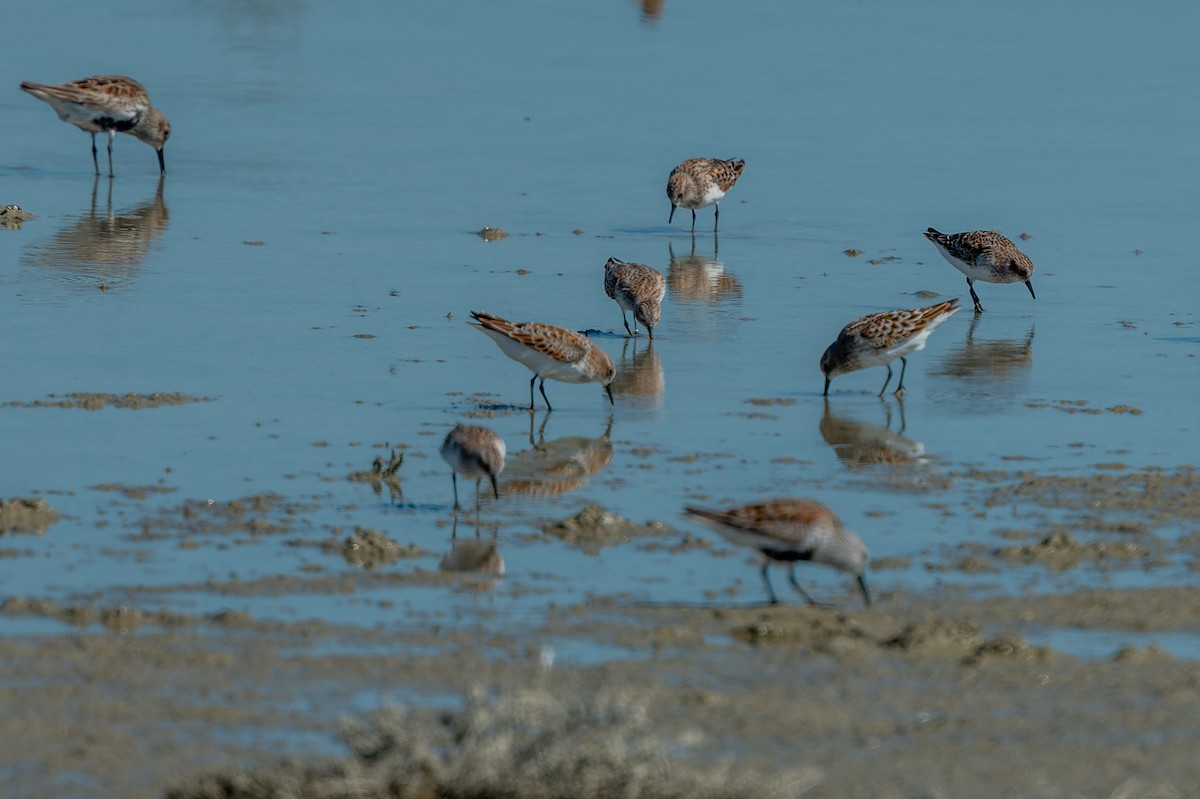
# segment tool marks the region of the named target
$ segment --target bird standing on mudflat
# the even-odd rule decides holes
[[[960,309],[957,298],[931,306],[915,309],[882,311],[862,317],[846,325],[821,357],[820,367],[825,376],[824,394],[828,395],[831,379],[836,376],[876,365],[885,365],[889,373],[878,396],[883,395],[892,377],[891,362],[898,358],[903,362],[899,384],[894,394],[901,395],[907,362],[906,357],[924,348],[928,337],[938,326]]]
[[[647,327],[649,337],[653,339],[653,329],[661,317],[661,302],[665,295],[666,285],[663,275],[651,267],[638,263],[629,263],[610,257],[605,266],[604,286],[607,296],[614,300],[622,310],[623,322],[627,333],[632,336],[638,335],[637,325],[639,321]],[[631,332],[626,316],[626,311],[634,313],[635,323]]]
[[[975,313],[980,313],[984,310],[973,287],[975,281],[1000,284],[1023,282],[1027,287],[1032,298],[1036,299],[1031,280],[1034,270],[1032,262],[1010,239],[995,231],[978,230],[953,234],[944,234],[929,227],[923,235],[932,242],[947,261],[966,276]]]
[[[677,206],[690,209],[692,213],[692,229],[694,233],[697,209],[713,205],[715,210],[714,229],[716,233],[719,222],[719,202],[738,180],[744,171],[745,165],[744,160],[725,160],[710,158],[693,158],[678,164],[670,173],[666,190],[671,204],[668,223],[670,224]]]
[[[868,560],[868,551],[861,538],[844,527],[836,515],[825,505],[810,499],[784,498],[719,510],[684,507],[687,515],[709,526],[732,543],[759,550],[767,558],[761,572],[771,604],[777,604],[778,600],[771,585],[768,572],[771,561],[788,563],[790,583],[810,604],[818,604],[796,581],[794,569],[796,561],[810,561],[824,564],[855,575],[866,606],[871,606],[871,598],[864,575]]]
[[[152,106],[146,89],[134,79],[122,76],[94,76],[56,85],[22,82],[20,88],[35,97],[49,104],[61,119],[91,134],[93,160],[97,176],[99,172],[95,134],[103,131],[108,134],[109,177],[114,176],[112,161],[112,145],[115,134],[121,132],[135,136],[155,149],[161,173],[165,173],[163,148],[172,131],[166,117]]]

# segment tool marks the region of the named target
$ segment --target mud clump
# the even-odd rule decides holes
[[[780,643],[811,646],[815,650],[828,653],[839,653],[859,643],[871,643],[871,637],[852,615],[840,613],[832,613],[820,608],[795,608],[785,616],[771,614],[758,621],[734,630],[733,638],[752,644],[771,644]]]
[[[235,772],[206,775],[167,791],[168,799],[205,799],[218,796],[254,799],[287,795],[327,799],[363,799],[383,796],[460,798],[493,796],[594,799],[623,796],[662,799],[702,796],[717,799],[752,796],[771,799],[801,795],[821,783],[824,774],[816,767],[764,770],[737,767],[732,759],[698,757],[690,744],[700,736],[689,730],[678,731],[656,724],[649,711],[649,698],[630,688],[576,686],[576,690],[556,691],[534,685],[508,689],[498,696],[478,686],[470,690],[460,710],[387,708],[344,727],[351,753],[344,761],[317,765],[287,762],[260,773]]]
[[[125,409],[137,410],[212,401],[216,398],[186,395],[178,392],[170,393],[152,393],[148,394],[130,393],[123,395],[92,392],[75,392],[61,396],[50,394],[47,399],[28,402],[14,401],[3,403],[3,407],[38,408],[73,408],[93,411],[97,411],[109,406]]]
[[[589,554],[595,554],[602,548],[628,542],[636,538],[663,533],[668,528],[664,523],[652,521],[646,524],[638,524],[610,512],[596,504],[590,504],[575,515],[544,528],[545,533],[582,549]]]
[[[1054,651],[1045,647],[1035,647],[1015,634],[1005,634],[983,642],[972,654],[963,659],[963,664],[969,666],[978,666],[993,661],[1014,660],[1024,662],[1044,662],[1053,659]]]
[[[910,653],[928,655],[933,653],[942,654],[973,653],[978,652],[984,641],[978,626],[971,623],[951,620],[928,619],[909,624],[898,634],[892,638],[883,642],[885,647]]]
[[[53,509],[44,499],[13,498],[9,500],[0,500],[0,535],[15,533],[40,535],[61,518],[61,514]]]
[[[498,241],[504,239],[509,235],[507,231],[502,228],[495,228],[486,226],[474,233],[486,241]]]
[[[420,551],[416,545],[403,546],[381,531],[357,528],[355,532],[347,536],[341,545],[340,550],[343,557],[349,565],[371,569],[394,562],[402,558],[416,557]]]
[[[1036,542],[1021,546],[1003,547],[993,550],[993,555],[1001,560],[1026,564],[1039,563],[1059,571],[1072,569],[1084,563],[1094,563],[1111,559],[1128,559],[1140,557],[1146,554],[1140,547],[1130,541],[1123,541],[1112,544],[1101,542],[1083,543],[1063,529],[1056,529]]]
[[[397,473],[404,460],[404,452],[398,453],[392,448],[386,461],[382,456],[376,456],[370,470],[353,472],[346,478],[352,482],[357,482],[369,484],[376,496],[381,496],[383,487],[387,487],[390,497],[394,499],[402,495],[399,478]]]
[[[12,204],[0,207],[0,228],[7,229],[17,229],[21,227],[24,222],[35,218],[35,215],[22,209],[18,205]]]

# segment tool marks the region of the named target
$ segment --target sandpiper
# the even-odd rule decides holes
[[[892,377],[891,363],[898,358],[902,361],[902,371],[895,395],[901,395],[907,362],[906,357],[924,348],[928,336],[943,322],[960,309],[957,298],[931,306],[916,309],[883,311],[864,316],[850,323],[843,328],[835,342],[828,347],[820,359],[820,367],[825,376],[824,394],[827,395],[832,377],[877,365],[885,365],[888,371],[887,378],[878,396],[883,395]]]
[[[502,438],[492,430],[484,426],[459,424],[448,433],[442,445],[440,452],[444,460],[451,466],[455,500],[454,509],[460,508],[457,490],[457,478],[459,474],[476,481],[476,509],[480,505],[479,488],[481,480],[485,477],[490,479],[495,498],[499,499],[497,477],[505,467],[506,445]]]
[[[1032,297],[1036,299],[1031,280],[1035,268],[1029,258],[1017,248],[1011,240],[998,232],[978,230],[953,234],[943,234],[933,228],[928,228],[924,235],[934,244],[945,259],[966,277],[975,313],[980,313],[984,310],[973,287],[975,281],[1003,284],[1023,281]]]
[[[670,174],[666,190],[671,204],[669,224],[677,207],[689,208],[692,213],[692,229],[694,233],[697,209],[713,205],[715,213],[714,228],[716,232],[719,222],[719,202],[738,180],[744,171],[745,165],[744,160],[725,160],[710,158],[693,158],[678,164]]]
[[[871,598],[864,575],[868,560],[868,552],[861,538],[844,527],[839,519],[828,507],[814,500],[793,498],[782,498],[720,510],[685,507],[685,513],[712,528],[732,543],[758,550],[767,557],[761,572],[771,605],[779,603],[769,580],[768,570],[772,561],[788,563],[790,583],[810,604],[818,604],[796,581],[794,569],[797,561],[822,563],[855,575],[866,606],[871,606]]]
[[[612,404],[611,384],[616,374],[614,365],[608,355],[585,336],[570,329],[533,322],[512,322],[490,313],[472,311],[471,315],[477,324],[471,325],[491,337],[509,357],[527,366],[535,374],[530,382],[530,412],[534,410],[534,383],[540,379],[539,389],[549,409],[553,410],[544,389],[545,380],[550,379],[572,383],[601,382]]]
[[[155,149],[161,172],[165,173],[163,148],[172,131],[166,117],[152,106],[147,92],[141,84],[131,78],[120,76],[94,76],[56,85],[21,82],[20,89],[49,104],[61,119],[91,134],[95,174],[99,174],[95,134],[101,132],[108,133],[109,177],[114,175],[112,161],[112,143],[116,132],[122,132],[135,136]]]
[[[653,329],[661,317],[661,302],[666,292],[666,284],[663,275],[651,267],[638,263],[629,263],[610,257],[605,265],[604,285],[607,296],[615,301],[621,309],[625,328],[629,335],[638,336],[638,321],[647,327],[649,338],[653,339]],[[631,332],[626,315],[626,311],[632,312],[636,320]]]

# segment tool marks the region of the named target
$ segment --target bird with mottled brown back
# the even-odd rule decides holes
[[[719,226],[719,202],[740,178],[745,168],[744,160],[725,160],[710,158],[692,158],[678,164],[670,173],[666,190],[671,206],[668,223],[672,222],[676,207],[688,208],[692,213],[692,231],[695,231],[696,210],[711,205],[715,208],[714,233]]]
[[[105,132],[108,136],[109,177],[114,175],[112,160],[112,142],[117,132],[131,134],[155,149],[161,172],[166,173],[163,149],[172,131],[166,116],[153,107],[146,89],[134,79],[123,76],[94,76],[55,85],[21,82],[21,89],[50,105],[61,119],[90,134],[92,138],[92,150],[95,172],[99,173],[95,133]]]
[[[930,227],[923,235],[935,245],[943,258],[966,277],[975,312],[980,314],[984,310],[973,286],[975,281],[1002,284],[1021,282],[1025,284],[1032,298],[1036,299],[1031,280],[1034,270],[1033,262],[1009,239],[996,231],[979,230],[953,234],[944,234]]]
[[[820,368],[825,376],[824,394],[827,395],[832,377],[877,365],[886,365],[888,374],[879,396],[883,395],[892,377],[891,363],[898,358],[902,361],[902,371],[895,395],[902,395],[908,356],[924,348],[929,335],[946,320],[960,309],[957,298],[923,308],[889,310],[866,315],[847,324],[840,332],[835,342],[828,347],[820,359]]]
[[[796,581],[794,569],[797,560],[821,563],[855,575],[866,606],[871,606],[871,598],[864,575],[868,562],[868,551],[860,537],[845,528],[838,517],[826,506],[814,500],[795,498],[782,498],[720,510],[685,507],[685,515],[709,526],[732,543],[760,551],[766,558],[761,572],[771,605],[779,603],[769,580],[768,569],[772,561],[788,563],[789,579],[795,589],[811,604],[818,604]]]
[[[615,301],[621,309],[625,328],[629,335],[638,336],[638,321],[647,327],[649,337],[653,339],[653,329],[661,317],[661,302],[666,292],[666,283],[662,274],[651,267],[638,263],[629,263],[610,257],[605,265],[604,285],[607,296]],[[626,316],[626,311],[632,312],[636,321],[631,331]]]

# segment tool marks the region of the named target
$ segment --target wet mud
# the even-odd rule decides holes
[[[385,626],[269,619],[239,610],[196,613],[162,606],[165,598],[197,592],[231,598],[332,596],[406,587],[531,590],[529,580],[506,573],[500,539],[482,534],[480,517],[455,525],[435,570],[397,568],[401,560],[431,555],[380,530],[323,528],[308,518],[319,502],[263,492],[224,502],[188,499],[145,510],[132,539],[172,541],[188,547],[223,547],[274,535],[354,568],[124,588],[120,601],[9,596],[0,605],[0,616],[39,632],[6,637],[4,686],[0,690],[0,770],[13,776],[14,797],[111,795],[188,797],[555,796],[813,796],[1192,796],[1200,790],[1194,755],[1195,708],[1200,705],[1200,651],[1178,643],[1200,639],[1200,595],[1190,586],[1132,589],[1101,588],[996,596],[953,584],[918,594],[878,579],[876,607],[860,609],[847,588],[836,607],[760,604],[756,590],[705,591],[697,604],[642,603],[616,595],[548,607],[519,632],[486,621],[446,626],[435,614],[401,614],[407,623]],[[1022,569],[1139,571],[1200,565],[1200,479],[1192,467],[1135,469],[1111,462],[1077,475],[968,470],[947,475],[975,501],[1037,510],[1021,529],[995,528],[987,537],[871,567],[880,574],[918,562],[947,573]],[[714,542],[660,522],[636,523],[590,503],[522,540],[564,542],[589,554],[618,545],[646,551],[708,550]],[[42,499],[3,502],[0,519],[34,533],[53,512]],[[555,648],[577,642],[611,653],[593,666],[560,659]],[[1055,630],[1105,642],[1088,657],[1050,645]],[[104,485],[101,493],[141,506],[155,487]],[[368,475],[394,475],[401,458],[380,456]]]
[[[96,411],[109,407],[138,410],[213,401],[213,397],[196,397],[177,392],[171,393],[152,393],[148,394],[132,393],[121,395],[91,392],[76,392],[59,396],[53,394],[45,399],[29,401],[11,401],[0,403],[0,407],[31,408],[72,408]]]
[[[520,644],[480,629],[465,637],[434,629],[404,634],[324,624],[264,622],[245,614],[195,615],[9,599],[0,610],[7,617],[58,621],[74,631],[7,642],[1,766],[32,787],[65,770],[86,776],[93,795],[196,797],[349,796],[605,796],[637,786],[637,796],[792,796],[802,786],[805,796],[1192,796],[1200,787],[1194,759],[1194,709],[1200,701],[1200,663],[1171,656],[1155,645],[1121,646],[1102,658],[1082,659],[1028,641],[1021,630],[1040,625],[1197,631],[1200,601],[1192,590],[1086,591],[1050,597],[984,599],[890,595],[869,611],[786,606],[638,607],[613,599],[553,610],[530,636],[587,637],[626,647],[631,656],[589,668],[555,663],[552,653],[522,655]],[[395,695],[408,697],[383,709],[347,714],[360,694]],[[46,745],[72,729],[72,746]],[[280,758],[280,751],[310,751],[309,758]]]

